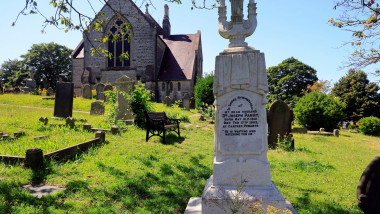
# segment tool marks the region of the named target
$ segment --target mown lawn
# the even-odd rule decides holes
[[[175,135],[169,135],[168,142],[165,146],[157,136],[145,143],[145,131],[132,126],[127,132],[119,135],[107,135],[105,144],[64,163],[47,162],[44,170],[37,175],[30,170],[19,165],[11,166],[0,163],[0,213],[183,213],[189,198],[202,195],[206,180],[212,174],[213,152],[214,145],[213,126],[207,122],[200,122],[196,116],[190,116],[190,123],[181,123],[181,139]],[[365,167],[380,150],[380,138],[372,137],[341,131],[341,137],[325,137],[302,134],[295,134],[296,151],[270,150],[268,156],[271,166],[272,179],[281,192],[293,205],[299,213],[361,213],[356,205],[356,186]],[[22,107],[0,106],[0,131],[15,131],[22,130],[33,135],[49,134],[63,137],[60,142],[66,143],[93,137],[93,133],[84,133],[80,130],[62,129],[44,130],[38,121],[39,116],[52,116],[52,110],[30,109]],[[42,177],[47,184],[66,187],[66,190],[58,194],[40,199],[35,198],[21,188],[24,184],[30,183],[37,176]],[[74,113],[75,118],[86,118],[90,124],[104,124],[101,116],[92,116],[81,113]],[[155,110],[178,113],[178,109],[165,107],[160,104],[154,104]],[[0,141],[0,154],[10,151],[12,144],[6,146]],[[30,143],[16,140],[13,145],[20,148],[16,151],[23,152],[22,144]],[[196,112],[187,112],[183,115],[190,115]],[[59,143],[51,142],[52,146]]]

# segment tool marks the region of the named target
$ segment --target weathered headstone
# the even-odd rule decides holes
[[[54,116],[57,117],[61,117],[65,118],[73,116],[72,115],[73,101],[74,87],[73,83],[57,82],[56,87],[55,101],[54,112]]]
[[[27,149],[25,157],[25,161],[24,165],[27,167],[29,167],[34,170],[41,168],[43,165],[43,152],[41,149],[37,148],[32,148],[28,150]]]
[[[91,124],[87,123],[83,124],[83,131],[91,131]]]
[[[112,91],[113,90],[113,86],[109,84],[107,84],[104,86],[104,90],[103,93],[107,91]],[[104,100],[105,102],[107,98],[106,97],[104,93]]]
[[[66,120],[66,126],[70,126],[68,127],[73,128],[75,127],[75,119],[71,117],[67,117]]]
[[[190,110],[190,97],[187,93],[183,96],[182,100],[182,104],[184,109],[189,110]]]
[[[96,102],[92,102],[91,105],[90,115],[103,115],[105,111],[104,102],[102,101],[94,101]]]
[[[360,209],[366,214],[376,214],[380,213],[380,159],[380,155],[377,155],[369,164],[364,171],[360,179],[358,184],[356,193],[357,199],[357,203]]]
[[[170,97],[168,96],[166,96],[164,100],[164,104],[169,107],[172,105],[172,101]]]
[[[96,99],[99,100],[103,100],[104,102],[105,98],[104,91],[104,86],[105,88],[104,84],[100,83],[96,86]]]
[[[333,131],[333,135],[337,137],[339,137],[339,129],[334,129]]]
[[[116,80],[115,84],[117,88],[118,93],[117,96],[117,118],[121,120],[128,124],[133,124],[133,116],[128,101],[124,95],[122,94],[124,93],[129,94],[133,91],[134,85],[134,81],[130,78],[124,75],[125,76],[123,76]]]
[[[195,99],[196,98],[192,97],[190,99],[190,109],[195,109]]]
[[[120,130],[119,132],[119,127],[115,125],[111,127],[111,133],[115,135],[118,134],[119,134]]]
[[[213,168],[213,174],[207,182],[203,194],[201,206],[202,213],[213,214],[225,213],[225,210],[230,210],[231,202],[240,204],[239,213],[249,212],[249,207],[253,203],[245,203],[248,199],[258,201],[265,210],[268,205],[284,210],[287,206],[286,202],[271,180],[270,165],[267,156],[268,146],[266,110],[268,86],[265,58],[263,53],[248,46],[244,40],[254,32],[257,24],[256,3],[252,0],[248,4],[248,15],[244,17],[243,10],[243,1],[231,0],[231,21],[227,22],[227,9],[225,5],[225,0],[221,0],[219,8],[219,32],[222,37],[230,40],[229,47],[216,57],[213,93],[215,97],[215,125],[214,142],[215,154]],[[241,195],[237,194],[236,188],[241,185],[245,187]],[[243,19],[247,16],[248,20]]]
[[[283,137],[291,132],[291,123],[293,119],[293,113],[290,109],[286,103],[280,100],[277,100],[270,106],[267,117],[268,121],[268,130],[269,134],[268,137],[268,141],[269,147],[274,148],[276,147],[278,140],[278,136]]]
[[[324,128],[320,128],[319,132],[321,133],[325,132],[325,129]]]
[[[54,95],[54,91],[52,87],[49,87],[47,90],[46,94],[47,96],[51,96]]]
[[[91,86],[89,84],[85,84],[84,86],[83,84],[83,89],[82,94],[83,98],[88,99],[92,99],[92,93]]]

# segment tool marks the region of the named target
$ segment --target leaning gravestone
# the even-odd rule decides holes
[[[96,99],[99,100],[103,100],[103,101],[105,100],[105,96],[103,92],[104,92],[104,86],[105,88],[104,84],[100,83],[96,86]]]
[[[54,116],[57,117],[61,117],[65,118],[73,116],[72,115],[73,101],[74,87],[73,83],[57,82],[56,87],[55,101],[54,112]]]
[[[94,101],[96,102],[92,102],[91,105],[90,115],[103,115],[105,111],[105,109],[103,101]]]
[[[89,84],[85,84],[84,86],[83,84],[83,89],[82,94],[83,98],[88,99],[92,99],[92,93],[91,86]]]
[[[286,103],[280,100],[276,100],[270,107],[268,113],[268,130],[269,134],[268,137],[268,141],[269,147],[274,148],[276,147],[278,140],[278,136],[283,137],[291,132],[291,123],[293,119],[293,112],[288,106]]]
[[[248,46],[244,39],[254,33],[257,23],[256,3],[252,0],[248,4],[248,20],[244,20],[243,9],[243,1],[231,0],[231,21],[227,22],[227,9],[225,5],[225,0],[221,0],[219,8],[219,32],[222,37],[230,40],[229,47],[216,57],[214,82],[215,110],[215,125],[214,142],[215,154],[213,168],[213,174],[207,181],[201,201],[201,212],[209,214],[219,214],[231,209],[235,205],[240,204],[239,213],[249,212],[251,203],[246,202],[258,201],[265,210],[270,205],[282,210],[287,207],[286,201],[271,180],[270,165],[267,156],[268,146],[266,110],[268,86],[265,58],[263,53]],[[244,186],[241,194],[237,193],[238,186]],[[191,202],[188,207],[192,206]]]
[[[190,110],[190,96],[186,93],[182,99],[182,104],[184,109],[185,108],[186,110]]]
[[[117,97],[117,117],[118,119],[123,121],[127,124],[133,124],[133,116],[127,99],[126,98],[123,94],[124,93],[129,94],[133,91],[134,85],[134,81],[130,78],[125,75],[116,80],[115,84],[118,92]]]
[[[380,155],[377,155],[370,163],[364,171],[361,177],[358,185],[356,194],[357,198],[357,202],[360,209],[366,214],[379,214],[380,212],[380,159]]]

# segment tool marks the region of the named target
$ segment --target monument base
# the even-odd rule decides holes
[[[190,198],[186,208],[184,214],[202,214],[202,198],[200,197],[193,197],[191,198]],[[296,211],[288,200],[285,200],[286,206],[286,207],[291,213],[296,214],[297,214],[297,211]],[[261,212],[264,213],[266,212]]]
[[[272,182],[271,186],[262,188],[258,187],[245,187],[244,185],[237,187],[221,187],[213,186],[213,177],[211,176],[208,180],[205,187],[204,193],[202,198],[191,198],[185,211],[185,214],[209,214],[232,213],[232,210],[238,210],[238,213],[253,213],[261,211],[263,213],[269,212],[271,208],[268,206],[283,210],[287,209],[295,214],[297,213],[291,204],[283,198],[281,194]]]

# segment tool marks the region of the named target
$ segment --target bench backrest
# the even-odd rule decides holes
[[[166,120],[167,118],[165,112],[150,112],[145,110],[145,114],[147,118],[147,119],[156,120]]]

